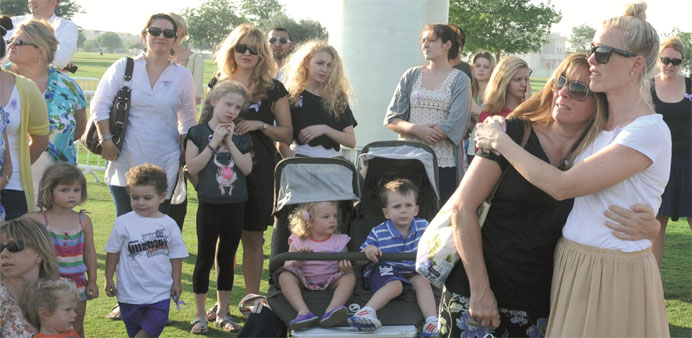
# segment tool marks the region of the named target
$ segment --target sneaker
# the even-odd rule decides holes
[[[421,337],[437,337],[439,334],[438,326],[438,322],[437,317],[433,319],[427,320],[424,324],[421,331]]]
[[[381,322],[377,318],[375,311],[367,308],[364,308],[352,316],[348,318],[348,322],[350,326],[354,328],[358,331],[362,331],[369,332],[374,331],[380,327],[381,327]]]
[[[348,312],[345,306],[339,306],[324,314],[320,320],[319,325],[325,327],[332,327],[345,322],[348,316]]]
[[[298,314],[295,319],[290,321],[289,324],[290,329],[295,330],[300,330],[308,327],[312,325],[319,320],[319,317],[311,312],[307,312],[309,313],[302,315]]]

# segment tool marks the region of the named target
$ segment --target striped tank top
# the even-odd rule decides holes
[[[73,229],[68,231],[56,229],[50,226],[45,211],[43,214],[46,225],[46,229],[52,242],[57,258],[59,270],[59,274],[62,276],[86,273],[87,269],[83,256],[85,238],[82,229],[82,217],[85,211],[80,211],[79,216],[79,225]]]

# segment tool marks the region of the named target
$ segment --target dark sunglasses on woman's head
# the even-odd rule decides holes
[[[596,46],[592,44],[589,53],[589,57],[595,53],[596,61],[600,64],[607,64],[613,52],[614,53],[626,57],[636,57],[635,53],[619,49],[605,45]]]
[[[559,91],[566,86],[568,87],[568,95],[575,100],[582,101],[586,100],[588,96],[591,92],[586,84],[578,81],[568,81],[565,76],[560,76],[554,84],[553,89],[555,92]]]
[[[249,51],[250,55],[258,55],[257,51],[245,44],[237,44],[234,49],[237,53],[241,54],[245,54],[246,51]]]
[[[10,39],[6,41],[8,45],[21,46],[25,46],[23,45],[32,46],[38,48],[38,45],[28,42],[24,40],[13,38]]]
[[[268,40],[270,44],[274,44],[277,40],[281,43],[279,44],[286,44],[290,42],[291,41],[283,37],[277,38],[273,37]]]
[[[171,29],[163,29],[156,27],[149,27],[145,29],[149,34],[155,37],[157,37],[161,35],[162,32],[164,36],[166,38],[173,38],[177,35],[175,30]]]
[[[682,59],[677,58],[661,57],[660,60],[664,65],[672,64],[673,66],[677,66],[681,64],[682,63]]]
[[[6,249],[11,253],[16,253],[22,251],[24,248],[24,243],[21,241],[16,241],[12,240],[5,244],[0,243],[0,253],[1,253]]]

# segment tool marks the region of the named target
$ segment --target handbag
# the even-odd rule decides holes
[[[124,142],[124,136],[127,125],[130,106],[131,93],[131,89],[127,84],[132,78],[134,63],[133,58],[127,57],[127,60],[123,84],[115,96],[112,106],[110,116],[110,132],[112,135],[112,141],[120,151]],[[96,154],[101,155],[102,151],[101,141],[98,134],[96,117],[95,115],[90,118],[87,127],[87,132],[82,135],[80,141],[85,148],[90,152]]]
[[[417,272],[428,280],[432,284],[441,288],[454,267],[460,259],[454,240],[454,231],[451,220],[453,216],[452,210],[456,201],[450,198],[429,224],[421,237],[419,241],[415,267]],[[480,225],[482,228],[493,198],[503,178],[511,166],[509,164],[503,171],[500,177],[489,195],[477,210]],[[530,135],[530,124],[526,121],[521,144],[522,149],[526,144]]]

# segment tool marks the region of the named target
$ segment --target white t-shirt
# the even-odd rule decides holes
[[[9,145],[10,157],[12,160],[12,174],[8,183],[4,189],[23,191],[23,187],[21,181],[19,154],[19,134],[21,116],[20,115],[21,103],[19,93],[16,86],[13,88],[7,105],[3,107],[9,118],[9,123],[6,129]],[[28,135],[23,135],[20,137],[28,137]]]
[[[183,241],[180,230],[174,220],[168,216],[156,218],[150,217],[143,217],[132,211],[117,218],[105,247],[107,253],[120,253],[117,271],[117,296],[119,302],[131,304],[152,304],[169,298],[173,280],[171,259],[189,257]]]
[[[623,128],[617,128],[611,131],[604,131],[599,134],[591,146],[587,147],[583,153],[577,157],[576,164],[581,161],[614,143],[631,148],[641,153],[650,159],[652,163],[648,168],[600,192],[575,198],[574,206],[563,229],[563,235],[566,239],[588,246],[630,252],[643,250],[652,245],[648,239],[633,241],[620,240],[612,235],[612,230],[604,225],[608,218],[602,213],[612,205],[627,207],[637,204],[646,204],[652,206],[656,215],[661,203],[661,196],[668,181],[671,161],[671,137],[669,129],[659,114],[651,114],[637,118]]]
[[[54,13],[47,21],[49,22],[55,31],[55,35],[58,42],[58,47],[54,56],[53,65],[60,69],[64,68],[72,59],[77,47],[78,37],[78,26],[71,21],[57,16]],[[33,18],[32,14],[12,17],[14,29],[8,32],[4,37],[8,40],[14,33],[18,25]]]

